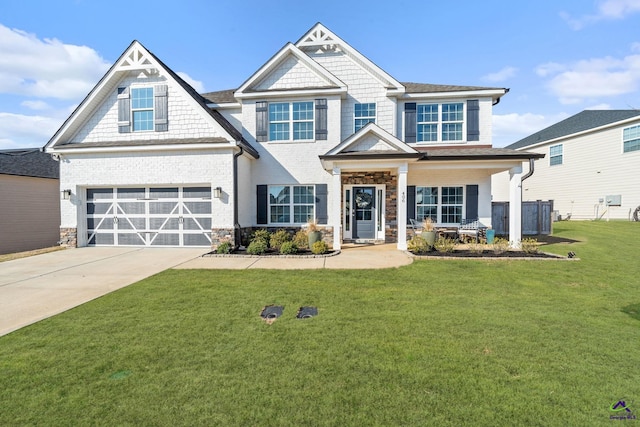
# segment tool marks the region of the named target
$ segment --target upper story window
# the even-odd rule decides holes
[[[449,103],[437,104],[433,104],[418,104],[417,109],[416,122],[417,126],[416,137],[417,142],[463,141],[464,115],[464,103]]]
[[[154,91],[152,87],[146,87],[142,88],[131,88],[131,106],[133,131],[150,131],[154,130]]]
[[[376,103],[363,103],[361,104],[355,104],[354,109],[354,132],[356,132],[366,125],[368,123],[375,123],[376,115]]]
[[[549,152],[550,166],[559,165],[563,164],[563,146],[562,144],[558,144],[550,147]]]
[[[638,125],[623,129],[623,153],[629,152],[636,151],[640,150],[640,125]]]
[[[314,139],[314,103],[310,101],[304,102],[294,102],[290,103],[282,102],[269,104],[269,141],[275,141],[300,140],[310,140]]]
[[[168,131],[168,85],[164,84],[144,87],[140,86],[136,87],[120,87],[117,89],[118,133],[124,133],[148,131],[164,132]]]

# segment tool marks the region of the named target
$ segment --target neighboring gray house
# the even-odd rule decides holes
[[[0,150],[0,254],[17,252],[55,246],[59,239],[60,210],[59,163],[38,148],[28,149]]]
[[[522,201],[554,200],[554,208],[562,218],[581,219],[629,219],[640,204],[640,188],[637,181],[637,174],[640,169],[640,110],[586,110],[510,145],[506,148],[543,154],[547,157],[534,161],[535,174],[522,182]],[[509,196],[505,174],[497,174],[493,180],[493,201],[507,201]]]
[[[301,228],[311,218],[324,230],[324,238],[337,250],[345,242],[390,242],[402,250],[407,248],[408,221],[429,216],[440,226],[456,226],[466,219],[479,219],[488,226],[491,219],[491,175],[510,170],[513,206],[510,240],[515,244],[521,239],[519,189],[523,161],[540,155],[492,147],[492,110],[508,89],[400,82],[318,22],[296,42],[286,44],[236,89],[199,94],[137,40],[132,43],[46,145],[46,151],[60,158],[62,189],[69,189],[72,196],[61,204],[61,240],[70,246],[187,246],[216,247],[222,240],[238,243],[255,228]]]

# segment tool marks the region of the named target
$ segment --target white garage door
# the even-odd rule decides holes
[[[204,246],[211,247],[211,215],[212,211],[210,187],[149,187],[147,188],[99,188],[87,189],[87,220],[88,244],[98,246]]]

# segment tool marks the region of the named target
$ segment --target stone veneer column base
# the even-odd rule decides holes
[[[77,228],[66,228],[60,227],[60,236],[59,245],[64,247],[75,248],[77,247]]]
[[[235,244],[234,239],[234,228],[219,228],[217,229],[212,229],[211,238],[212,242],[211,243],[211,249],[216,250],[221,243],[225,242],[229,242],[233,245]]]

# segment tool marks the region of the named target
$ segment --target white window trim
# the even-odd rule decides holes
[[[267,205],[268,225],[275,226],[298,226],[307,223],[308,218],[300,222],[294,222],[294,206],[311,206],[312,212],[311,219],[315,219],[317,214],[316,209],[316,202],[315,204],[317,190],[316,189],[316,185],[312,184],[269,184],[267,187]],[[289,187],[290,191],[289,196],[289,202],[287,206],[289,207],[289,214],[290,222],[271,222],[271,210],[272,206],[286,206],[282,204],[278,204],[272,205],[271,200],[271,187]],[[313,203],[294,203],[294,187],[313,187]]]
[[[422,221],[422,218],[417,218],[418,206],[419,206],[417,198],[417,189],[420,187],[433,188],[437,188],[438,192],[436,208],[437,216],[435,223],[440,227],[456,226],[461,223],[442,222],[443,210],[443,206],[460,206],[462,210],[461,215],[461,219],[464,219],[467,197],[466,191],[464,185],[416,185],[416,198],[415,205],[416,221]],[[445,187],[461,188],[462,192],[462,204],[444,204],[442,200],[443,196],[442,189]]]
[[[156,115],[155,108],[155,87],[152,85],[131,85],[130,90],[130,122],[131,120],[130,128],[130,132],[134,133],[155,132],[155,119]],[[152,105],[151,108],[133,108],[134,98],[134,90],[138,90],[140,89],[151,89],[152,93],[151,101]],[[135,128],[135,121],[134,112],[139,111],[150,111],[152,112],[151,129],[137,130]]]
[[[430,102],[424,101],[416,101],[416,145],[449,144],[463,144],[467,142],[467,123],[468,119],[467,106],[467,101],[456,100],[434,101]],[[442,134],[443,130],[443,124],[450,123],[459,123],[457,122],[444,122],[442,118],[443,116],[443,104],[462,104],[463,108],[462,110],[463,114],[461,136],[463,137],[459,140],[443,140]],[[422,122],[418,121],[418,107],[421,105],[438,105],[438,122]],[[421,124],[437,124],[437,139],[434,141],[418,141],[419,136],[418,127]]]
[[[640,125],[632,125],[634,126],[629,126],[622,129],[622,152],[623,154],[636,153],[640,152],[640,148],[627,151],[625,151],[625,142],[632,141],[633,141],[639,138],[628,139],[630,140],[625,140],[624,134],[625,130],[631,129],[634,128],[640,128]]]
[[[555,144],[549,147],[549,166],[552,167],[556,166],[560,166],[564,164],[564,147],[562,143],[560,144]],[[552,155],[551,150],[552,152],[552,148],[560,147],[561,151],[560,154],[558,154]],[[558,163],[552,163],[553,159],[558,159],[556,158],[560,158],[560,162]]]
[[[273,144],[290,143],[311,142],[315,142],[316,122],[315,124],[316,116],[316,104],[314,99],[303,99],[301,100],[289,100],[269,101],[267,104],[267,142]],[[309,120],[293,120],[293,105],[296,103],[310,103],[312,104],[312,109],[313,117]],[[270,106],[274,104],[289,104],[289,119],[286,121],[270,121]],[[308,139],[294,139],[294,123],[298,122],[311,122],[313,127],[312,130],[312,138]],[[289,123],[289,138],[280,140],[271,140],[271,123]]]
[[[373,122],[374,124],[378,122],[377,118],[378,112],[378,106],[376,102],[356,102],[358,103],[354,103],[353,114],[353,133],[357,132],[356,127],[356,120],[359,119],[369,119],[373,118]],[[375,113],[374,116],[370,116],[356,117],[355,109],[356,105],[363,105],[365,104],[373,104],[375,109]],[[366,123],[365,125],[360,127],[360,129],[366,126]]]

